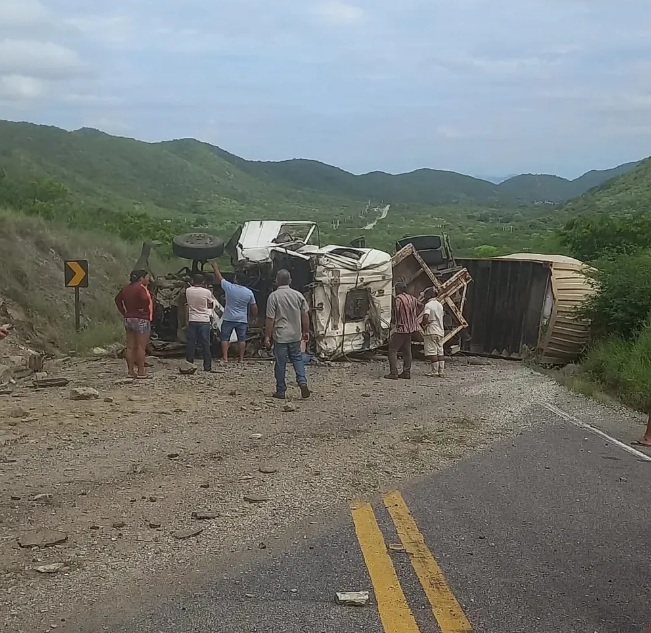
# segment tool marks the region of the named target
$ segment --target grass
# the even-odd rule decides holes
[[[651,393],[649,387],[651,383],[651,326],[647,325],[635,339],[628,340],[615,336],[597,341],[589,350],[583,360],[582,364],[573,371],[544,369],[539,366],[534,367],[539,371],[550,377],[572,391],[591,398],[607,405],[613,405],[619,402],[644,413],[651,411]]]
[[[0,269],[0,299],[7,299],[16,322],[18,333],[33,347],[52,354],[61,351],[83,353],[95,347],[102,347],[121,339],[121,325],[113,301],[116,292],[126,281],[128,273],[139,252],[138,246],[99,234],[73,231],[54,227],[42,220],[0,210],[0,251],[2,262]],[[74,291],[63,287],[63,259],[88,259],[90,263],[90,287],[81,291],[82,332],[74,332]]]
[[[608,338],[596,343],[588,353],[584,361],[583,366],[588,377],[595,382],[606,392],[632,408],[646,413],[651,411],[651,391],[648,387],[651,383],[651,326],[647,325],[635,339],[627,340],[617,337]]]

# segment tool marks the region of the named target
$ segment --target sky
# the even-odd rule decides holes
[[[396,173],[427,167],[485,176],[519,173],[554,173],[572,178],[590,169],[606,168],[651,155],[651,8],[648,0],[265,0],[117,0],[97,4],[82,0],[0,0],[0,117],[72,128],[89,127],[149,141],[193,136],[251,160],[312,158],[358,173],[374,170]]]

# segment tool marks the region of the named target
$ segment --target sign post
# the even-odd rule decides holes
[[[75,328],[78,333],[81,328],[80,288],[87,288],[89,284],[88,276],[89,266],[87,260],[64,260],[64,271],[65,287],[70,288],[74,288],[75,292]]]

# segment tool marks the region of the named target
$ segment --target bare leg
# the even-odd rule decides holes
[[[136,355],[137,345],[136,333],[128,330],[126,332],[125,358],[129,378],[130,377],[136,377],[136,372],[135,359]]]
[[[245,341],[241,341],[243,342],[238,342],[239,362],[244,362],[246,343]]]
[[[150,337],[149,333],[145,334],[137,334],[137,346],[135,359],[135,363],[137,370],[137,375],[139,378],[143,378],[147,376],[145,367],[146,353],[146,348]]]
[[[229,345],[230,345],[229,341],[222,341],[221,343],[221,347],[222,355],[221,362],[225,363],[228,362],[228,357]]]
[[[445,363],[445,355],[441,355],[437,357],[438,363],[438,375],[439,377],[443,377],[444,373]]]
[[[640,439],[640,444],[651,447],[651,414],[649,414],[646,431],[641,440]]]

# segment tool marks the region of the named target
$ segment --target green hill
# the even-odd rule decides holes
[[[562,209],[567,216],[589,213],[606,214],[617,214],[647,212],[651,212],[651,158],[640,162],[632,170],[606,182],[569,202]]]
[[[329,219],[356,212],[366,201],[434,206],[452,204],[466,205],[513,206],[540,201],[560,202],[579,194],[632,165],[626,165],[604,172],[591,172],[572,182],[555,176],[518,176],[498,185],[454,172],[426,169],[395,175],[379,172],[358,175],[315,161],[298,159],[278,162],[247,161],[214,146],[191,139],[152,143],[112,136],[96,130],[84,129],[71,132],[48,126],[0,121],[0,163],[7,175],[14,179],[50,178],[65,185],[74,197],[88,204],[123,209],[142,208],[150,212],[215,215],[226,217],[291,213],[296,217],[322,212]]]
[[[593,188],[597,187],[617,176],[631,172],[640,162],[630,162],[608,170],[592,170],[573,180],[570,180],[553,175],[541,174],[543,175],[525,174],[510,178],[498,185],[501,192],[524,203],[561,203],[581,195]]]

